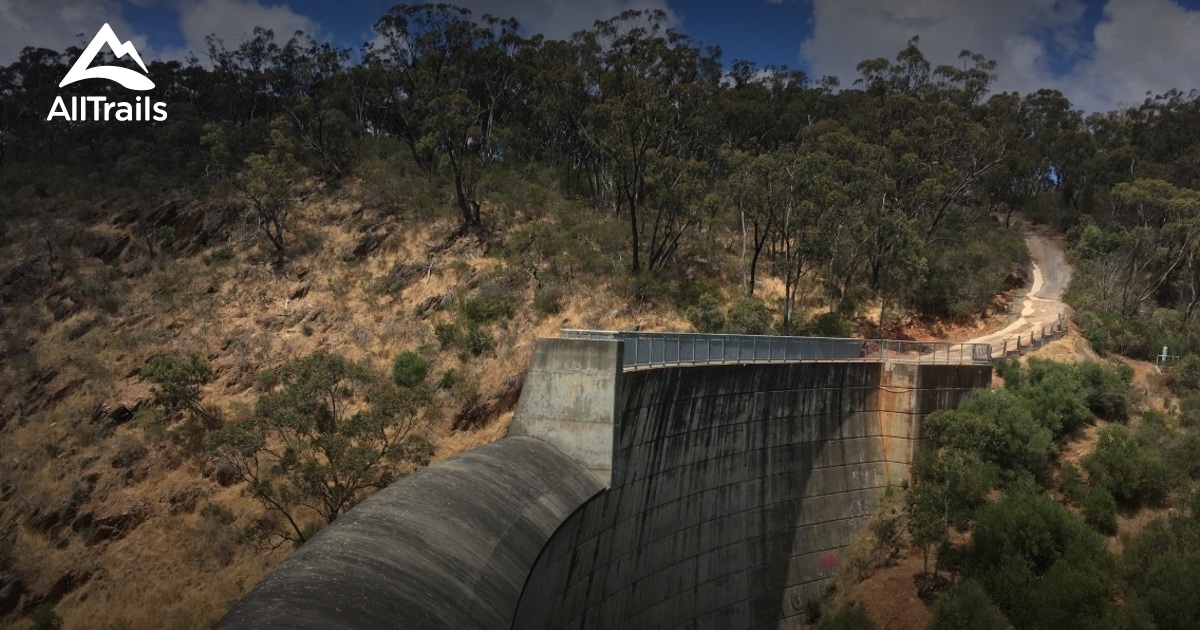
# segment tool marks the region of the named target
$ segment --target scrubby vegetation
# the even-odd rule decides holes
[[[1183,592],[1200,566],[1191,547],[1200,531],[1196,499],[1200,485],[1191,462],[1200,433],[1182,423],[1180,416],[1138,406],[1128,366],[1091,362],[1068,364],[1031,359],[1027,365],[1003,364],[1004,389],[976,392],[956,410],[934,412],[924,427],[935,448],[919,454],[912,471],[912,484],[903,494],[908,538],[924,557],[925,576],[917,581],[918,591],[931,605],[932,627],[1036,628],[1041,627],[1194,627],[1200,621],[1193,597]],[[1081,458],[1081,468],[1063,460],[1066,448],[1087,433],[1096,433],[1093,450]],[[1132,517],[1142,511],[1169,509],[1139,528],[1131,527]]]

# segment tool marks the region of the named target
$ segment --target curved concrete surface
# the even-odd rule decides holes
[[[337,520],[294,553],[234,607],[219,623],[219,628],[321,628],[507,628],[530,569],[550,536],[572,512],[602,488],[584,467],[558,449],[534,438],[510,437],[438,463],[384,489]]]
[[[621,409],[615,430],[611,489],[591,500],[552,537],[533,569],[514,618],[514,628],[776,628],[797,618],[807,597],[817,594],[840,564],[842,551],[861,530],[887,483],[904,477],[923,413],[956,405],[964,394],[990,381],[990,366],[927,366],[859,363],[811,363],[807,364],[671,367],[625,373]]]

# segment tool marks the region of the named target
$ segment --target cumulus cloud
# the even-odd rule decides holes
[[[997,61],[997,80],[993,90],[1028,92],[1044,87],[1061,89],[1076,106],[1092,112],[1140,102],[1147,91],[1161,92],[1176,86],[1184,90],[1200,87],[1200,12],[1188,10],[1171,0],[1108,0],[1100,23],[1089,34],[1083,25],[1084,5],[1078,0],[1010,0],[971,3],[967,9],[960,0],[813,0],[813,35],[801,43],[800,54],[815,75],[834,74],[848,87],[859,76],[854,66],[861,60],[878,56],[893,58],[912,36],[920,35],[920,48],[933,64],[954,63],[961,49],[970,49]],[[1066,71],[1051,64],[1056,57],[1072,61]]]
[[[476,15],[488,13],[502,18],[515,17],[525,30],[531,33],[540,33],[549,38],[565,39],[575,32],[591,28],[596,21],[608,19],[630,9],[663,10],[668,14],[668,25],[678,25],[678,17],[667,5],[666,0],[460,0],[454,3],[469,9]]]
[[[36,2],[29,2],[18,0],[0,0],[0,64],[6,65],[18,59],[21,50],[28,46],[41,47],[61,51],[73,44],[83,49],[104,23],[109,23],[121,41],[132,41],[139,51],[146,51],[146,38],[133,30],[123,17],[120,4],[117,0],[85,1],[44,0]]]
[[[1066,76],[1059,78],[1059,87],[1079,105],[1090,110],[1105,110],[1141,102],[1149,92],[1155,95],[1175,87],[1186,91],[1200,87],[1200,11],[1189,10],[1169,0],[1110,0],[1106,5],[1103,18],[1094,28],[1094,46],[1091,56]]]
[[[920,36],[920,49],[934,65],[955,62],[960,51],[968,49],[997,60],[1000,78],[998,88],[1024,90],[1035,86],[1037,79],[1049,72],[1047,48],[1039,34],[1049,34],[1053,41],[1074,45],[1072,31],[1084,12],[1079,0],[1006,0],[1002,2],[977,2],[966,5],[959,0],[896,0],[888,3],[875,0],[814,0],[813,35],[802,43],[801,52],[815,75],[834,74],[847,86],[859,77],[855,67],[863,59],[878,57],[893,58],[912,36]]]
[[[294,11],[286,4],[261,3],[256,0],[185,0],[179,6],[179,28],[186,42],[184,50],[164,50],[162,56],[168,58],[179,58],[189,51],[200,56],[208,49],[204,38],[213,33],[231,48],[251,37],[255,26],[274,30],[276,41],[283,42],[290,38],[295,31],[301,30],[319,39],[322,32],[319,23],[309,17]]]

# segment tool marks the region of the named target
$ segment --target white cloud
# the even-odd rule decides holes
[[[1060,89],[1079,107],[1092,112],[1140,102],[1148,91],[1161,92],[1176,86],[1185,90],[1200,87],[1200,11],[1190,11],[1169,0],[1108,0],[1103,18],[1092,33],[1094,42],[1086,42],[1081,23],[1084,8],[1080,0],[987,0],[966,5],[959,0],[814,0],[813,36],[802,42],[800,52],[815,76],[834,73],[848,88],[859,75],[854,67],[861,60],[880,56],[892,59],[913,35],[920,35],[920,49],[933,64],[955,63],[959,50],[970,49],[997,61],[997,80],[992,90],[1028,92],[1044,87]],[[1050,65],[1051,54],[1079,55],[1079,61],[1064,75],[1055,75]]]
[[[261,27],[273,30],[278,43],[286,42],[296,30],[301,30],[319,39],[322,33],[319,23],[305,15],[295,12],[286,4],[266,4],[253,0],[184,0],[179,6],[179,28],[186,42],[183,50],[169,50],[162,52],[164,58],[181,58],[189,51],[202,58],[207,48],[205,37],[213,33],[223,41],[227,48],[232,48],[252,37],[254,28]]]
[[[933,65],[954,64],[961,49],[969,49],[997,61],[998,89],[1035,90],[1037,79],[1048,72],[1045,46],[1034,35],[1038,32],[1050,32],[1054,38],[1070,45],[1074,40],[1071,32],[1072,24],[1082,16],[1082,6],[1078,0],[1013,0],[964,3],[959,0],[897,0],[885,3],[874,0],[814,0],[814,34],[802,43],[801,54],[809,63],[814,75],[835,74],[847,87],[860,77],[854,67],[862,60],[875,57],[893,58],[915,34],[920,37],[919,47]]]
[[[660,9],[667,13],[669,26],[678,24],[678,17],[667,5],[666,0],[461,0],[452,3],[469,9],[477,16],[487,13],[503,18],[514,17],[529,33],[540,33],[549,38],[564,39],[577,31],[591,28],[596,21],[606,20],[630,9]]]
[[[1078,105],[1089,110],[1103,110],[1140,103],[1148,92],[1161,93],[1175,87],[1187,91],[1200,88],[1200,11],[1186,9],[1170,0],[1110,0],[1105,8],[1104,17],[1094,30],[1094,49],[1090,58],[1079,64],[1069,76],[1062,78],[1060,88]]]
[[[0,0],[0,65],[6,65],[16,60],[24,47],[31,46],[49,48],[60,52],[73,45],[84,48],[104,23],[109,23],[121,41],[132,41],[139,51],[147,51],[146,36],[135,32],[123,18],[120,3],[116,0],[106,0],[87,2],[55,0],[43,0],[36,2],[27,2],[19,0]]]

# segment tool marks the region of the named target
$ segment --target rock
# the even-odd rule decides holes
[[[431,311],[438,310],[442,310],[454,301],[455,297],[453,293],[449,293],[438,296],[432,296],[421,302],[414,310],[414,315],[418,317],[422,317]]]
[[[15,611],[25,590],[24,585],[18,576],[14,573],[10,571],[0,572],[0,617],[5,616]]]
[[[354,248],[343,255],[343,259],[347,261],[358,259],[363,259],[376,250],[390,234],[390,231],[380,230],[380,231],[368,233],[362,236]]]
[[[148,517],[148,509],[142,505],[128,507],[116,514],[108,516],[95,518],[93,522],[94,531],[87,544],[90,546],[105,541],[122,539],[143,523]]]
[[[311,287],[311,281],[296,283],[289,292],[289,299],[299,299],[305,297],[308,293]]]
[[[91,330],[98,322],[98,318],[84,318],[68,327],[65,331],[65,336],[68,341],[73,341],[81,337]]]
[[[178,490],[169,497],[170,511],[171,515],[184,514],[189,514],[195,511],[197,505],[200,499],[207,497],[211,492],[199,487],[194,486]]]
[[[223,460],[217,460],[210,469],[206,469],[204,473],[206,477],[210,477],[222,487],[228,487],[242,480],[240,472],[235,465],[230,462]]]

